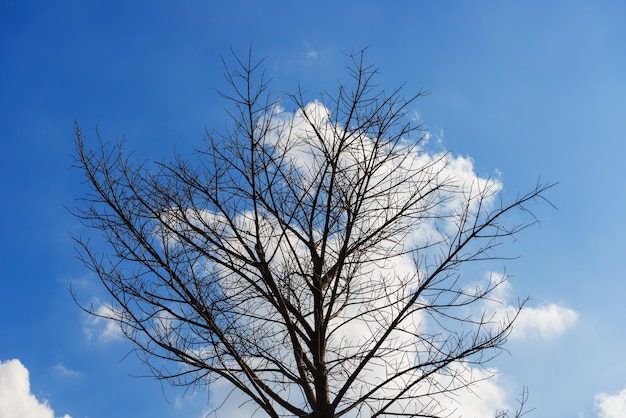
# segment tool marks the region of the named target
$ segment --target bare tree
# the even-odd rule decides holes
[[[440,417],[461,413],[444,400],[485,377],[472,373],[500,352],[524,301],[509,316],[488,312],[483,303],[507,277],[496,275],[483,286],[461,274],[466,263],[499,259],[494,250],[504,241],[535,221],[525,204],[543,198],[550,184],[537,184],[533,190],[509,203],[501,202],[499,181],[466,176],[449,153],[426,153],[427,133],[408,116],[412,105],[423,93],[404,98],[401,87],[388,93],[374,85],[377,69],[364,64],[362,52],[350,56],[347,83],[309,103],[302,91],[274,99],[259,62],[234,56],[234,66],[225,65],[230,91],[220,93],[231,103],[229,129],[223,134],[209,133],[193,162],[180,156],[155,164],[137,164],[122,152],[122,142],[110,144],[99,137],[98,145],[90,148],[76,125],[76,164],[84,173],[91,192],[79,200],[74,212],[83,223],[103,235],[105,247],[90,244],[90,238],[76,237],[82,260],[100,279],[113,300],[107,315],[117,321],[156,377],[178,385],[208,385],[219,379],[228,382],[270,417],[289,416],[305,417],[382,416]],[[507,214],[518,210],[530,216],[527,223],[507,226]]]

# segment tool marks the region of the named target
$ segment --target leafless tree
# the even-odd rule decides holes
[[[308,102],[303,91],[274,98],[260,61],[233,55],[233,65],[225,65],[230,91],[219,93],[229,101],[230,123],[224,134],[209,133],[193,161],[179,155],[155,164],[138,163],[122,152],[122,141],[88,143],[76,124],[76,165],[82,170],[90,190],[72,210],[81,221],[104,238],[98,245],[89,237],[75,236],[83,262],[95,272],[112,298],[106,317],[116,320],[156,377],[177,385],[209,385],[217,380],[227,381],[268,416],[327,417],[356,416],[392,416],[435,417],[461,415],[463,407],[444,401],[477,384],[486,375],[474,373],[501,351],[524,300],[507,316],[484,308],[495,290],[507,279],[502,274],[478,286],[474,276],[466,277],[463,268],[468,263],[502,258],[493,250],[536,220],[525,205],[543,197],[550,184],[537,184],[532,191],[504,204],[498,180],[467,175],[448,152],[427,152],[428,135],[409,115],[421,92],[406,98],[401,87],[388,93],[374,83],[378,70],[364,63],[362,52],[349,55],[348,80],[335,91]],[[507,225],[514,210],[529,218],[522,224]],[[94,307],[85,308],[93,314],[103,314]]]

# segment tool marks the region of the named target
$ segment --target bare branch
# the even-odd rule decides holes
[[[233,65],[223,59],[230,90],[217,92],[230,103],[230,124],[223,134],[209,133],[194,162],[179,156],[153,164],[136,163],[123,151],[124,141],[109,144],[96,132],[96,141],[88,143],[77,124],[75,166],[82,171],[90,192],[77,201],[73,214],[100,236],[75,238],[84,265],[96,273],[111,298],[106,315],[93,306],[82,306],[89,313],[116,321],[156,378],[182,386],[209,385],[218,379],[226,381],[268,416],[328,417],[376,416],[445,417],[456,413],[443,400],[475,387],[486,375],[477,372],[502,350],[525,300],[504,316],[484,308],[494,292],[506,279],[505,275],[481,287],[462,273],[466,263],[500,259],[499,246],[537,221],[528,205],[545,199],[552,184],[537,183],[532,190],[509,203],[501,202],[499,181],[478,177],[470,167],[460,172],[451,154],[427,152],[426,133],[408,117],[412,104],[425,93],[403,97],[403,85],[387,93],[376,85],[377,69],[365,64],[363,50],[349,56],[348,79],[334,94],[325,93],[311,102],[300,88],[295,94],[273,98],[262,60],[255,61],[251,51],[244,59],[233,53]],[[509,224],[509,213],[528,215],[525,224]],[[288,100],[297,110],[288,114],[278,105]],[[524,391],[516,417],[522,417],[528,394]]]

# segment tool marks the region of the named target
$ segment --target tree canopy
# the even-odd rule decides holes
[[[224,133],[209,132],[194,158],[175,157],[152,164],[135,162],[123,150],[123,142],[87,141],[76,124],[76,164],[83,172],[91,191],[79,200],[73,212],[88,227],[100,233],[104,246],[84,236],[76,237],[82,260],[100,279],[112,299],[105,316],[117,321],[155,376],[177,385],[210,385],[218,380],[227,382],[270,417],[289,416],[308,417],[377,416],[443,417],[463,412],[444,400],[462,390],[472,387],[486,375],[477,372],[502,349],[525,299],[506,315],[487,308],[492,293],[508,279],[505,274],[495,274],[482,282],[463,273],[466,263],[499,259],[498,246],[535,221],[527,205],[544,197],[551,184],[537,183],[533,189],[509,202],[502,201],[500,180],[477,176],[469,159],[429,149],[429,133],[411,118],[412,105],[423,93],[405,96],[402,86],[390,91],[376,85],[377,69],[365,64],[363,51],[350,55],[346,78],[333,93],[324,93],[311,102],[301,90],[275,98],[260,62],[250,55],[225,64],[230,90],[219,92],[229,103],[230,123]],[[528,216],[523,224],[511,223],[510,213],[516,211]],[[96,307],[86,307],[91,314],[103,315]]]

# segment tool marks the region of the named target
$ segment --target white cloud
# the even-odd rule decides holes
[[[405,256],[363,265],[363,274],[355,274],[349,294],[364,303],[348,304],[329,324],[333,338],[329,342],[329,353],[341,352],[349,357],[369,349],[397,312],[399,304],[389,303],[390,299],[402,301],[419,276],[412,258]],[[372,176],[371,183],[382,190],[393,187],[394,178],[390,173],[424,167],[424,178],[435,178],[444,185],[441,192],[447,195],[439,202],[433,202],[438,215],[448,215],[452,218],[465,210],[465,204],[470,204],[469,213],[487,209],[503,186],[498,179],[482,178],[476,173],[471,158],[416,149],[412,153],[381,161],[380,169]],[[294,113],[287,112],[277,106],[273,129],[267,140],[300,171],[304,185],[316,183],[326,149],[335,149],[343,131],[332,122],[330,111],[318,101],[308,104]],[[420,404],[416,397],[424,399],[436,398],[442,406],[460,410],[467,416],[493,416],[496,410],[506,408],[507,394],[496,379],[486,379],[494,372],[471,367],[466,364],[455,364],[436,377],[437,387],[426,385],[414,388],[415,397],[406,401]],[[271,216],[264,216],[256,224],[251,213],[243,212],[233,221],[239,231],[252,231],[236,235],[227,228],[219,229],[222,238],[234,250],[244,253],[242,237],[255,237],[255,228],[260,227],[266,254],[272,254],[272,265],[278,271],[290,267],[281,255],[291,256],[303,265],[308,263],[308,250],[300,245],[299,240],[279,227]],[[390,368],[411,370],[416,360],[414,337],[405,330],[429,326],[423,311],[419,310],[406,318],[387,339],[388,345],[383,348],[390,353],[382,362],[370,362],[367,369],[360,372],[361,379],[351,387],[345,398],[358,398],[359,394],[372,389],[387,376]],[[220,285],[224,293],[243,312],[235,321],[249,321],[250,329],[263,330],[268,346],[280,347],[285,343],[279,326],[270,333],[268,323],[256,318],[270,318],[274,309],[237,275],[223,271]],[[556,315],[546,315],[541,307],[531,308],[522,328],[524,335],[533,332],[538,326],[546,328],[540,336],[558,335],[572,320],[562,320],[562,309],[556,309]],[[212,398],[221,401],[228,398],[218,413],[233,417],[248,416],[258,407],[245,400],[241,393],[231,392],[232,386],[212,384]],[[164,223],[184,232],[184,224],[177,225],[179,219],[197,220],[198,226],[218,231],[219,215],[202,210],[173,208],[164,214]],[[337,164],[343,167],[356,167],[355,162],[364,154],[369,155],[377,144],[367,138],[356,137],[346,143],[346,151]],[[444,229],[459,227],[453,221],[435,225],[435,221],[424,221],[404,238],[406,243],[445,233]],[[507,282],[503,283],[492,296],[498,299],[497,304],[485,306],[494,312],[505,315],[515,309],[509,301]],[[386,218],[373,216],[356,225],[354,230],[375,228],[376,222],[384,222]],[[405,379],[412,378],[408,373],[378,392],[398,393]],[[155,321],[155,330],[166,339],[170,337],[166,320]],[[329,376],[331,390],[337,390],[344,382],[344,375]],[[176,240],[168,241],[171,229],[167,228],[160,236],[168,244],[178,244]],[[209,350],[193,352],[201,361],[212,354]],[[357,365],[344,361],[343,373],[350,373]],[[382,202],[380,208],[371,202],[370,212],[383,211],[387,203]],[[437,393],[440,389],[454,392],[452,400]],[[306,286],[293,284],[299,275],[290,275],[291,287],[298,289]],[[371,298],[371,294],[395,295],[390,297]],[[301,139],[314,138],[320,133],[324,141]],[[332,248],[335,243],[332,236],[328,246]],[[376,281],[377,273],[384,281]],[[255,312],[255,319],[246,312]],[[404,197],[400,189],[398,199]]]
[[[46,400],[40,401],[30,392],[29,372],[23,364],[17,359],[13,359],[4,362],[0,362],[0,417],[5,418],[54,418],[54,412]],[[67,413],[61,418],[71,418]]]
[[[457,413],[451,416],[456,416],[461,415],[465,417],[491,417],[495,416],[497,411],[510,409],[507,403],[507,394],[498,380],[498,371],[495,369],[484,370],[468,367],[462,372],[470,376],[476,383],[469,388],[462,389],[455,393],[453,398],[450,398],[443,401],[448,403],[450,410],[456,410]]]
[[[626,387],[622,391],[615,395],[611,395],[604,393],[600,393],[595,396],[595,401],[596,409],[598,412],[598,418],[623,418],[626,414]]]
[[[94,312],[97,315],[89,315],[85,321],[84,330],[88,340],[94,339],[94,335],[99,341],[105,341],[120,340],[124,337],[122,331],[119,325],[114,319],[119,317],[121,313],[116,311],[111,305],[100,302]]]
[[[61,363],[57,363],[53,368],[56,372],[62,376],[67,377],[76,377],[80,376],[81,373],[77,371],[69,369],[66,366]]]
[[[447,413],[451,413],[450,417],[494,417],[498,411],[507,410],[512,410],[512,396],[504,389],[504,385],[499,379],[499,372],[496,368],[487,370],[469,367],[458,364],[452,367],[467,378],[476,381],[470,388],[463,388],[446,395],[442,394],[434,395],[434,399],[447,409]],[[204,410],[197,418],[214,417],[247,418],[253,416],[259,416],[259,407],[249,400],[245,395],[234,389],[232,385],[224,381],[217,381],[210,386],[211,398],[215,403]],[[365,415],[354,411],[345,416],[349,418],[354,418]],[[442,381],[443,386],[447,383]]]
[[[577,323],[579,315],[575,310],[552,303],[551,304],[524,308],[515,323],[511,337],[513,339],[526,339],[530,338],[551,339],[558,337],[567,329],[571,327]]]
[[[579,315],[575,310],[556,303],[548,303],[537,307],[525,306],[515,321],[510,337],[512,340],[535,339],[549,340],[558,337],[578,322]],[[513,318],[518,308],[511,303],[512,286],[508,280],[502,282],[505,277],[498,273],[490,273],[486,276],[491,283],[502,281],[491,294],[489,301],[484,305],[487,311],[496,315],[495,319]],[[482,287],[486,284],[479,284],[478,287]]]
[[[303,60],[303,64],[308,64],[314,61],[318,58],[319,54],[317,50],[313,48],[312,47],[309,43],[305,43],[304,48],[305,46],[305,52],[302,54],[304,58]]]

